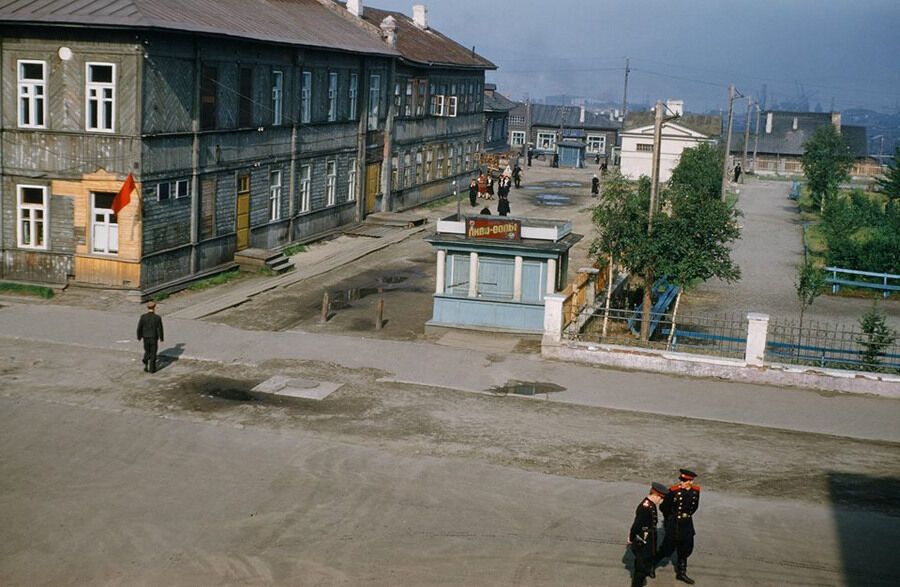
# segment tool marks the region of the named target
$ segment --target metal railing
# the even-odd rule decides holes
[[[637,347],[742,359],[745,353],[747,334],[747,320],[745,315],[734,313],[715,316],[678,316],[676,320],[675,333],[669,343],[669,335],[672,329],[671,313],[651,313],[651,320],[659,322],[654,336],[645,343],[629,329],[629,321],[636,325],[638,330],[642,318],[641,313],[634,310],[610,309],[605,337],[603,336],[604,308],[595,309],[579,334],[570,334],[568,337],[582,341]]]
[[[844,369],[865,371],[900,372],[900,346],[895,339],[888,344],[868,335],[857,328],[839,324],[814,322],[801,328],[795,322],[779,322],[773,321],[769,323],[766,350],[766,360],[772,362],[807,365],[825,368]]]

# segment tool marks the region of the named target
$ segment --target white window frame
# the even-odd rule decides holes
[[[404,154],[403,165],[403,187],[411,187],[413,184],[411,180],[411,173],[413,169],[412,162],[412,156],[410,151],[406,151]]]
[[[117,69],[116,64],[103,62],[86,62],[85,67],[85,130],[91,132],[115,133],[116,124],[116,89]],[[111,67],[111,76],[112,82],[91,82],[91,71],[92,67]],[[93,101],[97,101],[97,126],[91,126],[91,105]],[[110,103],[110,111],[109,120],[106,120],[104,104]],[[104,95],[106,90],[109,90],[109,97]]]
[[[635,148],[636,152],[648,152],[653,153],[653,143],[637,143]]]
[[[117,219],[117,215],[109,208],[96,208],[96,193],[90,192],[91,219],[91,254],[118,255],[119,234]],[[103,221],[98,223],[96,217],[98,214],[104,217]],[[99,231],[105,231],[105,236],[101,239]],[[100,243],[104,243],[104,246],[100,247]]]
[[[270,170],[269,177],[269,221],[275,221],[280,220],[281,216],[282,188],[282,170]]]
[[[335,205],[336,201],[337,168],[336,160],[328,160],[326,163],[326,205],[331,206]]]
[[[348,188],[347,201],[356,201],[356,180],[357,176],[356,163],[356,159],[351,159],[349,164],[348,175]]]
[[[191,180],[184,179],[167,182],[162,182],[156,185],[156,198],[158,202],[167,201],[167,200],[189,198],[191,195]],[[165,197],[162,196],[165,192]]]
[[[522,131],[513,130],[510,134],[510,146],[520,146],[525,144],[526,132]]]
[[[435,174],[438,179],[441,179],[445,177],[445,153],[442,147],[437,148],[436,163],[436,174]]]
[[[424,166],[425,170],[425,184],[433,180],[434,174],[434,170],[433,166],[434,162],[434,152],[433,148],[428,148],[425,152],[425,162]]]
[[[536,139],[537,148],[543,150],[550,150],[555,148],[556,144],[556,132],[538,132]]]
[[[49,195],[47,186],[22,184],[17,186],[17,208],[16,217],[17,247],[26,249],[45,250],[49,247],[48,239],[49,233],[48,223],[49,219],[48,214]],[[27,189],[41,190],[42,204],[24,203],[24,191]],[[40,231],[40,241],[44,244],[35,244]],[[27,232],[28,244],[24,239]],[[39,212],[41,217],[36,218]]]
[[[458,96],[448,96],[447,105],[447,117],[456,117],[458,110]]]
[[[377,130],[378,126],[378,121],[380,117],[381,95],[381,74],[371,74],[369,80],[369,101],[367,113],[367,126],[368,130]]]
[[[445,116],[445,110],[446,96],[441,94],[433,95],[433,112],[435,116],[441,117]]]
[[[18,127],[23,128],[47,128],[47,85],[48,69],[47,62],[39,60],[17,60],[18,114]],[[43,75],[40,79],[24,77],[24,65],[41,65]],[[39,113],[40,123],[33,122],[37,119]],[[28,114],[29,122],[25,122],[26,114]]]
[[[301,71],[301,86],[300,97],[301,101],[300,110],[300,123],[311,123],[312,91],[312,73],[309,71]]]
[[[273,70],[272,100],[273,108],[273,126],[279,126],[283,124],[283,98],[284,76],[283,72],[279,70]]]
[[[338,73],[334,72],[329,72],[328,91],[328,108],[327,119],[329,122],[333,122],[337,120],[338,92]]]
[[[312,164],[301,165],[300,172],[300,212],[308,212],[311,208],[311,191],[312,169]]]
[[[605,133],[600,135],[587,135],[586,145],[587,143],[587,153],[605,154],[606,150],[606,137]]]
[[[357,120],[358,100],[358,84],[359,76],[357,72],[351,72],[349,79],[349,120]]]

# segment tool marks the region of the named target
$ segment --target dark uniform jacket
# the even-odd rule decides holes
[[[636,509],[635,518],[629,533],[629,541],[631,542],[633,550],[642,550],[646,549],[651,554],[655,552],[656,546],[658,515],[657,506],[648,498],[644,498]]]
[[[670,491],[664,499],[660,507],[665,517],[665,525],[667,532],[673,531],[676,539],[695,535],[692,516],[698,510],[700,495],[700,486],[694,485],[688,490],[679,485],[671,486]]]
[[[137,328],[137,340],[157,340],[164,341],[163,325],[161,317],[152,312],[147,312],[140,317]]]

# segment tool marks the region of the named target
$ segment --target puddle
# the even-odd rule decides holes
[[[550,180],[552,181],[547,181],[542,184],[545,188],[575,188],[582,187],[582,184],[578,182],[564,181],[560,181]]]
[[[503,395],[512,394],[526,396],[534,396],[540,394],[547,394],[557,392],[565,391],[566,388],[558,385],[546,382],[523,382],[514,380],[510,380],[503,386],[494,387],[489,390],[496,394]]]
[[[259,401],[251,393],[251,389],[255,386],[256,382],[247,381],[218,377],[198,377],[187,382],[184,386],[185,391],[197,394],[207,398],[238,402],[250,402]]]
[[[329,292],[330,310],[339,310],[351,307],[353,302],[360,300],[368,296],[379,294],[379,288],[385,291],[389,291],[400,288],[390,287],[403,283],[408,280],[409,276],[397,274],[393,275],[380,276],[376,281],[376,285],[368,287],[351,288],[347,289]]]
[[[571,197],[565,195],[553,193],[541,193],[534,197],[537,203],[544,206],[560,206],[569,205],[571,202]]]

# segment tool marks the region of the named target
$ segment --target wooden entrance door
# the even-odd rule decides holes
[[[250,228],[250,174],[240,174],[237,179],[236,210],[236,250],[242,250],[248,248],[249,244]]]
[[[365,208],[366,214],[370,214],[376,211],[376,196],[380,190],[381,162],[376,163],[367,164],[366,171]]]

